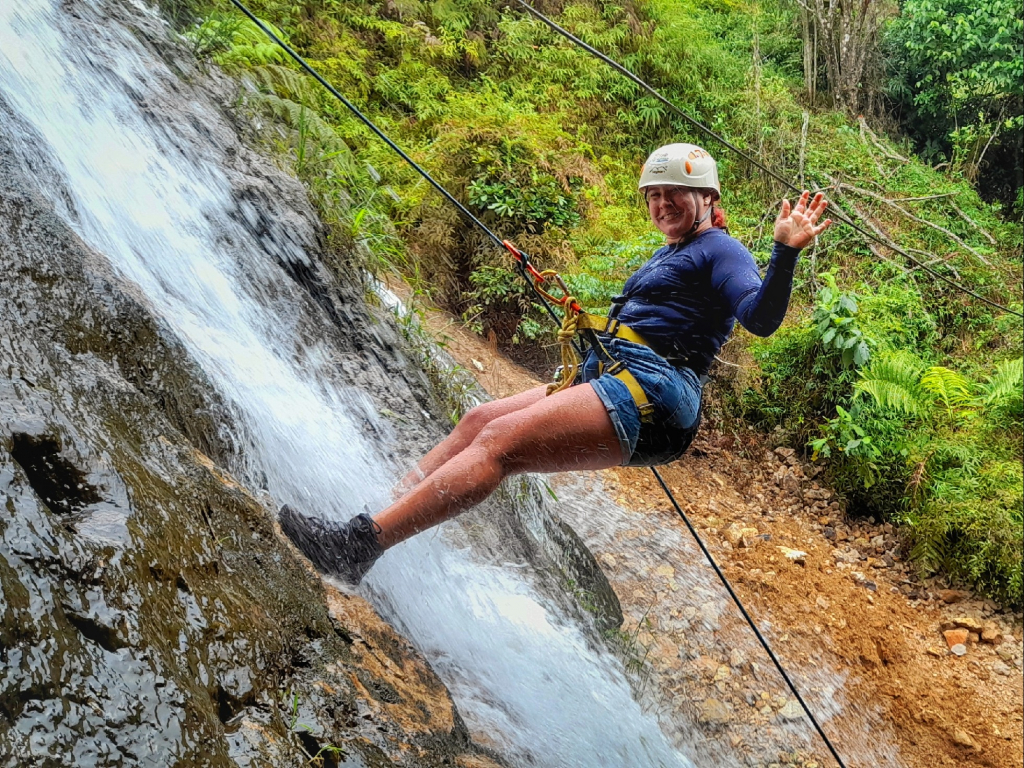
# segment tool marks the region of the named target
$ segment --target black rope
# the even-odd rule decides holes
[[[753,619],[748,613],[726,577],[704,544],[697,532],[659,472],[656,467],[650,467],[653,474],[687,527],[706,558],[755,634],[758,640],[791,690],[839,766],[845,768],[845,764],[838,754],[830,739],[825,733],[780,662],[763,636]]]
[[[372,121],[341,93],[330,84],[327,80],[256,16],[239,0],[229,0],[307,72],[344,105],[367,127],[382,140],[451,203],[468,219],[485,233],[498,247],[505,248],[503,240],[483,223],[424,169],[409,156]],[[522,259],[516,259],[519,270],[553,321],[560,326],[561,322],[550,305],[544,298],[526,272],[529,262],[529,256],[521,251]],[[574,342],[577,352],[583,353],[581,347]]]
[[[503,241],[470,212],[401,149],[301,57],[277,36],[238,0],[230,0],[266,34],[350,110],[379,137],[383,140],[470,220],[487,233],[490,238],[504,248]],[[707,559],[781,675],[824,741],[841,768],[846,768],[833,746],[755,623],[706,547],[656,468],[652,466],[651,470],[674,507],[681,517]],[[517,260],[520,273],[534,289],[537,296],[557,324],[561,325],[549,302],[539,292],[526,271],[526,254],[523,260]]]
[[[799,195],[802,191],[786,178],[747,153],[710,128],[700,122],[670,101],[646,82],[617,62],[580,39],[522,0],[515,0],[528,12],[552,29],[606,64],[633,82],[696,128]],[[1002,311],[1024,318],[1024,313],[1011,309],[961,285],[931,268],[898,246],[859,226],[837,206],[831,209],[831,214],[863,236],[901,255],[920,269],[958,290]]]

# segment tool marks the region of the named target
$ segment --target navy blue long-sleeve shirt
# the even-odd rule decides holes
[[[744,328],[759,336],[769,336],[780,326],[788,307],[794,270],[799,250],[776,243],[763,281],[752,255],[740,242],[719,228],[711,228],[684,244],[669,244],[657,250],[650,259],[626,281],[622,295],[614,298],[610,315],[641,335],[654,351],[674,364],[690,367],[699,375],[705,374],[738,320]]]

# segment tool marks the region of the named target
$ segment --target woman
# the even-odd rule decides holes
[[[467,509],[486,498],[505,477],[524,472],[550,472],[666,463],[680,457],[692,440],[699,422],[702,379],[737,320],[752,333],[767,337],[779,327],[787,309],[797,254],[832,223],[817,223],[827,205],[821,194],[803,193],[794,207],[784,199],[774,229],[775,246],[763,281],[749,252],[725,231],[716,163],[708,152],[692,144],[672,144],[655,150],[644,165],[639,182],[653,224],[666,236],[666,244],[626,282],[622,296],[615,297],[606,332],[598,334],[605,351],[589,351],[574,385],[547,396],[543,386],[471,409],[446,439],[429,452],[402,484],[408,489],[396,502],[374,516],[360,515],[342,525],[306,518],[285,505],[279,514],[283,530],[321,571],[355,584],[388,548]]]

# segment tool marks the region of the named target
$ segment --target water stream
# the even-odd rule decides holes
[[[384,505],[395,473],[360,425],[380,421],[367,394],[335,384],[329,350],[321,349],[309,325],[317,321],[308,298],[284,273],[280,262],[308,262],[304,236],[284,229],[255,237],[244,219],[260,214],[242,204],[218,162],[230,128],[213,103],[187,90],[136,35],[107,13],[151,15],[144,7],[98,0],[1,0],[0,5],[0,130],[16,135],[27,165],[35,169],[40,188],[78,234],[141,292],[194,355],[245,428],[251,466],[273,496],[339,519]],[[619,661],[596,653],[579,627],[532,587],[525,569],[483,563],[439,535],[422,535],[388,553],[371,575],[367,593],[422,651],[445,681],[473,732],[486,734],[514,765],[558,767],[691,766],[633,699]],[[188,112],[171,120],[177,100]]]

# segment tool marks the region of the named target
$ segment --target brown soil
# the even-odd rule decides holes
[[[899,763],[916,768],[951,766],[1015,767],[1024,765],[1022,734],[1022,619],[968,593],[920,582],[902,559],[898,534],[889,526],[846,520],[839,500],[813,480],[816,470],[785,449],[777,451],[752,432],[740,439],[705,430],[685,459],[662,469],[664,477],[755,620],[766,632],[783,664],[792,672],[828,662],[835,674],[844,676],[842,718],[856,719],[858,711],[870,712],[895,745]],[[758,666],[736,664],[730,681],[722,682],[723,673],[702,677],[687,669],[714,668],[728,656],[729,632],[715,659],[705,651],[683,652],[687,637],[656,628],[680,625],[673,619],[687,613],[685,589],[679,595],[672,567],[630,569],[625,563],[650,542],[653,526],[684,528],[650,471],[625,468],[590,475],[636,521],[635,530],[619,531],[616,542],[589,542],[619,595],[627,621],[624,629],[643,643],[645,664],[664,698],[685,692],[698,719],[741,752],[755,730],[783,720],[785,696],[757,698]],[[438,310],[424,313],[425,325],[494,397],[504,397],[540,383],[534,376],[500,356],[493,347]],[[965,656],[953,655],[941,631],[957,624],[970,626]],[[842,753],[854,754],[853,741],[873,727],[865,720],[859,734],[842,733],[836,722],[827,723]],[[808,766],[831,764],[819,741],[797,763]],[[710,694],[725,702],[726,715],[707,714]],[[791,561],[780,547],[803,551],[800,562]],[[747,731],[730,731],[731,720],[747,722]]]

